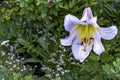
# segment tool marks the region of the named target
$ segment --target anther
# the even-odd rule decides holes
[[[83,45],[83,42],[79,43],[82,45]]]
[[[82,43],[78,43],[78,44],[83,45],[84,42],[80,42]]]
[[[91,43],[91,39],[87,39],[89,40],[87,42],[89,46]]]
[[[94,40],[94,38],[90,37],[91,40]]]
[[[86,48],[85,48],[82,50],[86,52]]]

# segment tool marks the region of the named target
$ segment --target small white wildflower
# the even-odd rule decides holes
[[[6,40],[2,42],[1,45],[1,46],[5,45],[3,46],[7,46],[7,44],[9,41],[10,40]]]
[[[62,54],[60,57],[60,63],[64,64],[62,63],[64,63],[63,56]]]
[[[70,70],[65,70],[65,72],[70,72]]]
[[[75,64],[75,62],[71,62],[71,64]]]
[[[47,77],[51,77],[51,75],[44,75]]]
[[[3,77],[1,80],[5,80]]]
[[[31,71],[32,71],[32,68],[28,69]]]
[[[10,51],[12,52],[14,48],[13,46],[10,46]]]
[[[13,63],[17,62],[15,61],[14,59]]]
[[[26,58],[21,58],[21,60],[24,60]]]
[[[60,80],[62,78],[59,77],[56,79]]]
[[[27,69],[24,64],[23,69],[23,70],[27,70]]]
[[[60,67],[58,67],[57,70],[60,71],[63,69]]]
[[[10,59],[13,60],[14,58],[15,57],[11,56]]]
[[[8,62],[8,64],[12,64],[12,62]]]
[[[3,65],[0,65],[0,68],[3,68]]]
[[[11,67],[10,71],[14,70],[12,69]]]
[[[16,67],[15,63],[13,66],[14,67]]]
[[[18,70],[20,70],[20,67],[17,67]]]
[[[5,52],[3,51],[1,51],[3,57],[5,54]]]
[[[56,76],[57,77],[60,75],[57,73]]]
[[[9,63],[6,59],[5,63]]]
[[[51,0],[46,1],[49,3],[50,3],[53,1]]]
[[[37,68],[39,66],[35,65],[34,68]]]
[[[12,53],[8,53],[9,57],[11,54]]]
[[[22,68],[21,71],[24,71]]]
[[[21,61],[18,59],[14,60],[18,63]]]
[[[63,76],[65,72],[64,71],[60,72],[62,73]]]

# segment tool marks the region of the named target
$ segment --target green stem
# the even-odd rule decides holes
[[[32,44],[32,31],[31,27],[29,32],[30,40],[30,44]]]

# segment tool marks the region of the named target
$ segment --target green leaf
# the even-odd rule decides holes
[[[39,62],[40,62],[40,60],[36,58],[28,58],[24,60],[23,63],[24,64],[30,62],[36,62],[34,63]]]
[[[110,70],[112,69],[111,65],[110,65],[106,63],[106,64],[102,66],[103,70],[107,73],[105,74],[111,75],[114,73]]]
[[[116,61],[113,62],[113,65],[120,70],[120,58],[117,58]]]

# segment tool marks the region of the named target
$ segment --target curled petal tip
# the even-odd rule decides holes
[[[81,62],[79,63],[83,63],[85,59],[78,60]]]
[[[82,21],[87,21],[93,18],[93,15],[90,7],[88,7],[84,9],[83,14],[81,20]]]
[[[71,44],[71,42],[66,42],[68,41],[64,39],[60,39],[60,41],[61,45],[66,46],[72,45]]]
[[[110,40],[114,38],[117,34],[118,32],[118,30],[116,26],[110,26],[112,27],[105,28],[101,28],[99,32],[102,38],[106,40]]]
[[[111,26],[113,27],[115,31],[114,31],[116,35],[118,32],[118,30],[116,26]]]
[[[70,31],[77,25],[75,24],[83,24],[84,26],[85,23],[81,21],[76,17],[70,14],[69,14],[65,16],[64,21],[64,26],[65,30],[69,32]]]

